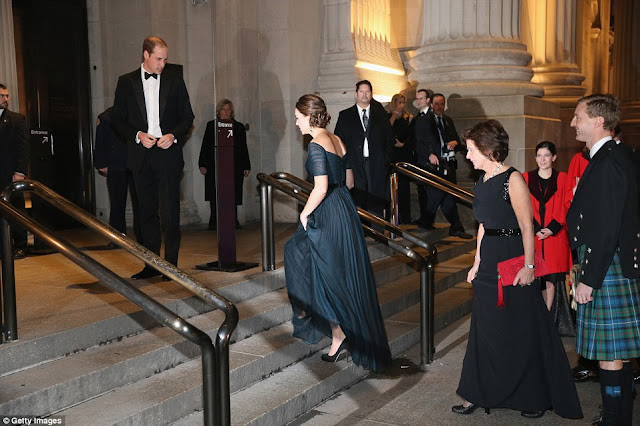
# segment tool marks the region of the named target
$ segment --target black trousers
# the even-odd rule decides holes
[[[126,209],[127,193],[129,193],[131,198],[133,214],[133,226],[137,241],[142,244],[143,242],[139,216],[138,201],[133,178],[132,172],[128,170],[113,170],[109,169],[107,173],[107,185],[109,196],[110,208],[109,225],[121,232],[126,234],[126,222],[125,213]]]
[[[430,185],[426,185],[426,214],[424,220],[426,225],[432,225],[439,207],[451,225],[450,232],[459,231],[464,231],[464,228],[460,220],[455,199],[453,196]],[[450,182],[457,183],[456,170],[452,167],[448,167],[446,175],[440,175]]]
[[[146,159],[142,169],[133,171],[133,177],[138,198],[139,212],[143,243],[148,249],[159,255],[160,253],[162,234],[164,234],[165,244],[164,258],[173,265],[177,265],[179,248],[181,239],[180,224],[180,190],[179,190],[181,170],[164,167]]]

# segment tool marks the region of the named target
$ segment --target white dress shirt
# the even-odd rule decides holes
[[[365,108],[361,108],[360,106],[357,106],[358,114],[362,125],[364,130],[366,131],[366,128],[363,121],[363,115],[362,111],[364,110],[366,111],[366,115],[369,121],[368,122],[370,125],[371,121],[370,109],[371,111],[370,104]],[[368,138],[365,136],[363,147],[363,157],[368,159],[369,155]]]
[[[159,138],[162,136],[162,131],[160,127],[159,106],[159,98],[160,80],[161,76],[159,73],[156,78],[151,77],[146,80],[144,73],[146,72],[141,65],[141,76],[143,87],[147,117],[148,128],[146,132],[154,137]]]

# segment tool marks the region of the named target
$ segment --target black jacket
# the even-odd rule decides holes
[[[591,160],[579,182],[573,201],[567,215],[567,226],[572,250],[586,244],[586,253],[583,260],[580,281],[593,288],[600,288],[615,252],[619,247],[622,272],[626,278],[640,278],[640,217],[638,201],[637,175],[639,171],[628,148],[622,144],[616,145],[615,141],[611,140],[603,145]]]
[[[27,175],[27,170],[29,159],[29,150],[28,133],[25,116],[5,109],[0,118],[0,191],[7,185],[11,183],[14,173],[18,172]]]
[[[371,177],[372,181],[372,187],[368,188],[368,192],[380,198],[386,198],[388,169],[395,140],[387,112],[378,104],[371,101],[369,123],[366,135],[360,119],[358,106],[355,105],[340,112],[334,133],[341,138],[349,153],[350,164],[353,170],[355,187],[359,189],[366,189],[367,185],[364,167],[363,150],[365,135],[368,141],[370,170],[375,171],[375,175]]]
[[[127,159],[127,145],[114,131],[112,127],[111,115],[113,106],[99,115],[96,127],[95,145],[94,154],[94,166],[98,169],[108,167],[110,171],[124,171],[128,168],[126,167]]]
[[[164,167],[168,167],[181,170],[184,165],[182,149],[186,137],[191,128],[194,118],[186,86],[182,77],[175,73],[166,70],[160,75],[159,105],[160,125],[163,135],[170,133],[174,135],[178,142],[168,149],[163,149],[155,146],[150,149],[145,148],[141,143],[136,143],[135,137],[138,131],[146,132],[148,128],[146,109],[140,68],[120,77],[116,88],[113,115],[113,127],[128,145],[128,167],[132,170],[139,170],[143,164],[146,155],[150,155],[153,161]]]

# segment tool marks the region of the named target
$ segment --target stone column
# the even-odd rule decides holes
[[[390,48],[390,0],[324,0],[325,9],[324,26],[324,47],[320,62],[320,68],[318,80],[318,90],[329,106],[329,111],[332,116],[337,118],[338,111],[353,104],[356,82],[363,79],[371,80],[373,87],[374,97],[383,102],[390,100],[392,95],[399,92],[407,86],[404,68],[397,49]]]
[[[446,2],[439,0],[423,0],[423,30],[422,47],[416,50],[410,63],[413,70],[408,79],[419,81],[422,86],[431,87],[447,95],[456,94],[463,96],[506,95],[520,95],[543,96],[543,88],[531,82],[533,71],[526,66],[532,58],[520,38],[520,0],[463,0],[452,2]]]
[[[534,72],[533,82],[542,85],[545,91],[543,99],[558,103],[564,107],[575,107],[575,103],[578,98],[584,95],[586,88],[581,86],[585,78],[576,62],[576,0],[523,0],[522,27],[522,38],[532,56],[531,67]]]
[[[637,53],[640,49],[640,30],[637,23],[640,18],[640,4],[634,0],[615,0],[613,13],[614,19],[613,68],[612,92],[622,101],[622,121],[621,126],[624,140],[634,146],[639,146],[640,128],[640,60]]]
[[[17,78],[15,45],[13,19],[12,4],[12,0],[0,0],[0,28],[2,28],[2,36],[0,40],[0,83],[5,84],[9,91],[11,98],[10,108],[14,111],[19,111],[18,83]]]

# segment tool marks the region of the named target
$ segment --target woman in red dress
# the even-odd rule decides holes
[[[566,225],[566,214],[568,210],[570,200],[567,200],[567,174],[553,169],[553,163],[557,157],[556,147],[552,142],[544,141],[536,145],[536,161],[539,169],[525,173],[524,177],[530,191],[534,218],[535,244],[535,250],[542,252],[546,264],[549,270],[549,275],[544,276],[541,284],[544,299],[548,309],[552,307],[556,285],[565,285],[566,276],[572,265],[571,256]]]

